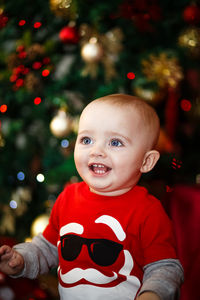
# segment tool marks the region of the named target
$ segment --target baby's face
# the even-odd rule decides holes
[[[121,107],[104,102],[95,102],[88,105],[80,117],[79,130],[74,153],[76,167],[80,175],[94,193],[111,196],[123,194],[132,188],[138,181],[141,175],[140,169],[143,163],[144,156],[147,150],[147,134],[140,117],[137,112],[131,107],[122,106]]]

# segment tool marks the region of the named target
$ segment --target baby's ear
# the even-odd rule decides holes
[[[153,150],[146,152],[146,153],[144,157],[143,163],[140,169],[141,173],[146,173],[152,170],[155,165],[157,162],[160,156],[159,152],[155,150]]]

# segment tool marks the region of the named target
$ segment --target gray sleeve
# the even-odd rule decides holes
[[[48,272],[51,268],[56,267],[58,264],[58,258],[57,247],[52,244],[46,240],[42,234],[39,234],[39,235],[33,238],[32,242],[28,243],[23,243],[15,245],[14,248],[17,251],[23,256],[25,264],[25,266],[22,272],[16,276],[11,276],[14,277],[26,277],[32,279],[36,278],[39,274],[43,274]]]
[[[145,292],[149,291],[154,292],[163,300],[174,300],[179,299],[180,293],[180,287],[183,282],[184,278],[184,274],[183,269],[178,259],[163,259],[165,260],[160,260],[153,263],[149,264],[144,267],[144,272],[143,283],[139,295]]]

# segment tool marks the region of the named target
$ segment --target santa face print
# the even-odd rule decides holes
[[[103,215],[95,219],[92,225],[94,230],[96,228],[97,232],[96,236],[99,237],[98,230],[104,230],[103,238],[95,238],[87,237],[87,229],[81,224],[74,222],[67,224],[60,229],[60,240],[58,243],[58,249],[61,263],[58,272],[61,284],[64,287],[73,287],[84,284],[93,285],[104,288],[114,287],[127,280],[127,276],[128,276],[135,280],[136,285],[140,285],[138,278],[130,275],[134,265],[132,256],[128,250],[124,249],[124,242],[126,238],[126,235],[119,222],[111,216]]]
[[[103,266],[107,266],[111,265],[115,262],[118,257],[120,252],[123,248],[123,245],[119,243],[110,240],[104,239],[93,239],[83,238],[83,237],[72,234],[67,234],[61,237],[61,249],[62,257],[67,261],[72,261],[76,259],[79,255],[82,249],[83,245],[87,246],[88,253],[91,259],[98,265]]]

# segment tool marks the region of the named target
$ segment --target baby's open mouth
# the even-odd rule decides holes
[[[89,167],[90,171],[91,170],[96,174],[104,174],[111,170],[112,169],[103,164],[99,164],[93,163],[95,164],[90,164]]]

